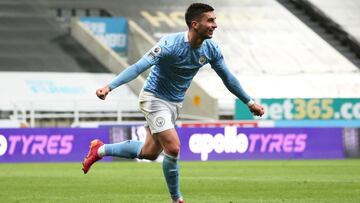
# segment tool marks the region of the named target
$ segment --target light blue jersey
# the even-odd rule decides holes
[[[223,56],[218,46],[210,39],[204,40],[200,48],[195,49],[191,47],[187,36],[188,32],[180,32],[163,37],[160,41],[137,62],[118,75],[109,85],[111,90],[121,85],[130,81],[147,69],[152,67],[151,71],[144,85],[144,90],[152,93],[157,97],[172,102],[183,102],[186,91],[189,87],[193,78],[199,70],[200,68],[209,63],[220,77],[229,91],[239,98],[242,102],[247,103],[252,99],[247,95],[236,78],[229,71],[225,64]]]

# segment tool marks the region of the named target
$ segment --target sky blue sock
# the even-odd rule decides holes
[[[144,144],[145,143],[140,141],[134,140],[128,140],[123,142],[111,144],[105,144],[105,156],[114,156],[118,157],[131,159],[134,158],[140,158],[140,156],[141,150]]]
[[[181,194],[179,188],[179,173],[178,158],[168,155],[164,153],[163,166],[163,171],[170,194],[172,199],[175,200],[179,199],[181,196]]]

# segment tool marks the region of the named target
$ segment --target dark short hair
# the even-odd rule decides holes
[[[214,8],[209,5],[201,3],[192,3],[188,8],[185,14],[185,19],[186,23],[189,28],[191,27],[191,22],[196,19],[200,17],[201,17],[202,14],[207,12],[214,11]]]

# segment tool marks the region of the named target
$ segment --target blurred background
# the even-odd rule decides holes
[[[360,157],[360,15],[360,2],[356,0],[216,0],[203,2],[212,5],[215,9],[218,27],[212,39],[220,46],[228,66],[248,93],[267,110],[262,118],[252,116],[246,107],[229,92],[213,70],[208,65],[200,70],[187,93],[177,126],[182,145],[181,158],[185,160],[301,159],[339,159]],[[165,34],[187,30],[184,18],[185,9],[195,1],[143,0],[33,0],[0,0],[0,162],[34,162],[81,161],[86,153],[91,139],[100,138],[107,142],[116,142],[128,139],[143,140],[145,136],[144,119],[137,106],[137,98],[148,72],[144,73],[133,81],[112,91],[105,102],[96,98],[95,90],[107,84],[118,74],[145,54]]]

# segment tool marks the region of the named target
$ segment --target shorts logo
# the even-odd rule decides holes
[[[205,56],[201,56],[199,59],[199,63],[202,65],[205,64],[206,60]]]
[[[157,127],[163,127],[165,123],[165,119],[162,117],[158,117],[155,119],[155,123]]]

